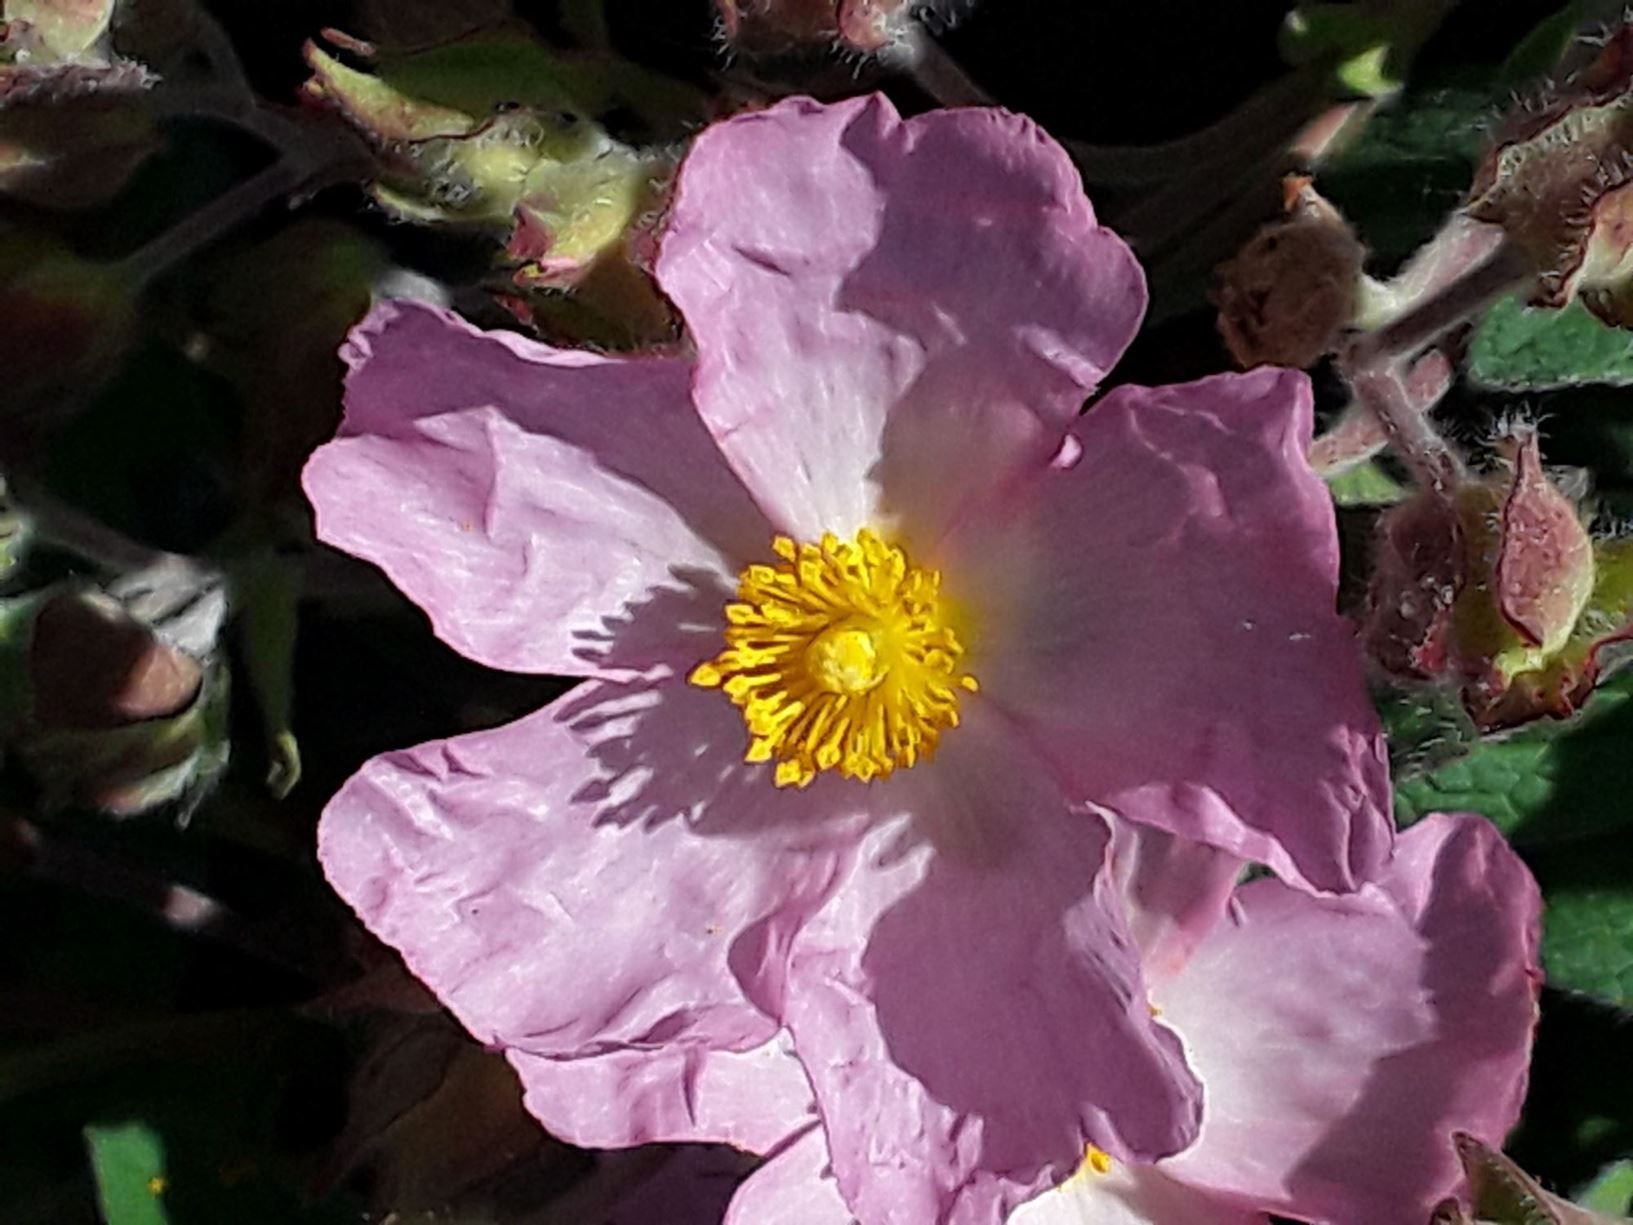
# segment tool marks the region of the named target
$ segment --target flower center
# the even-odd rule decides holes
[[[938,572],[913,566],[902,551],[865,528],[849,543],[827,534],[819,544],[799,544],[787,537],[775,537],[772,547],[781,564],[751,564],[739,575],[738,600],[726,606],[725,651],[692,671],[691,684],[721,689],[742,712],[751,738],[746,761],[775,761],[777,786],[806,786],[823,769],[865,782],[932,756],[941,731],[958,725],[960,691],[975,691],[976,679],[957,670],[963,650],[946,618]]]

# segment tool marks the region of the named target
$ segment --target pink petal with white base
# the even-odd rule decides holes
[[[689,403],[690,364],[677,359],[616,359],[553,349],[505,332],[483,333],[450,313],[411,303],[386,303],[354,331],[347,347],[346,417],[338,437],[315,452],[303,476],[322,540],[375,563],[428,614],[439,636],[472,659],[505,670],[623,677],[657,667],[683,670],[708,650],[683,625],[719,607],[744,559],[764,549],[770,528],[726,466]],[[665,609],[625,638],[630,609],[656,604]]]
[[[1425,1221],[1437,1200],[1453,1191],[1462,1178],[1449,1136],[1468,1131],[1496,1148],[1517,1118],[1524,1091],[1540,976],[1537,960],[1539,897],[1534,881],[1494,828],[1481,817],[1434,815],[1403,832],[1395,858],[1376,883],[1347,898],[1314,898],[1267,879],[1238,890],[1239,919],[1220,926],[1181,973],[1153,994],[1206,1086],[1207,1107],[1197,1145],[1163,1165],[1175,1178],[1264,1210],[1344,1225]]]
[[[1297,373],[1267,369],[1163,389],[1120,388],[1094,407],[1073,430],[1075,443],[1026,487],[970,516],[949,541],[941,565],[951,595],[970,609],[965,664],[981,683],[981,695],[1022,720],[1067,782],[1072,797],[1268,865],[1286,878],[1322,890],[1354,890],[1383,860],[1390,844],[1389,791],[1379,724],[1369,701],[1351,628],[1336,613],[1337,543],[1330,498],[1303,458],[1312,422],[1308,381]]]
[[[560,1059],[686,1042],[741,1051],[771,1040],[778,1027],[744,992],[780,989],[758,981],[761,961],[779,974],[775,950],[823,900],[847,868],[848,852],[827,842],[829,790],[777,796],[738,762],[714,749],[736,712],[677,680],[651,689],[592,685],[517,723],[375,758],[350,780],[323,813],[319,854],[328,879],[374,934],[400,951],[409,967],[481,1041]]]
[[[1183,969],[1197,945],[1208,936],[1224,916],[1246,863],[1207,844],[1177,837],[1155,827],[1124,820],[1112,820],[1112,865],[1128,930],[1139,953],[1145,979],[1151,987]]]
[[[932,768],[894,777],[892,793],[914,816],[878,826],[864,842],[853,875],[793,942],[785,1018],[817,1097],[839,1186],[857,1217],[874,1225],[987,1222],[1074,1169],[1087,1142],[1150,1159],[1188,1144],[1196,1129],[1199,1094],[1171,1033],[1152,1022],[1134,950],[1120,928],[1117,900],[1106,867],[1106,830],[1099,818],[1069,810],[1047,775],[1006,730],[974,709],[956,736],[945,739]]]
[[[1269,1218],[1263,1213],[1239,1208],[1178,1181],[1164,1173],[1161,1166],[1133,1166],[1116,1162],[1103,1174],[1087,1168],[1072,1177],[1066,1184],[1025,1204],[1007,1218],[1007,1225],[1269,1225]]]
[[[698,409],[744,482],[778,527],[803,540],[897,523],[920,549],[930,546],[969,496],[1002,482],[1023,459],[1046,459],[1082,402],[1126,347],[1145,308],[1143,276],[1124,243],[1096,223],[1074,167],[1061,149],[1024,117],[990,109],[937,111],[904,121],[877,95],[828,106],[797,98],[702,132],[684,163],[658,266],[659,282],[680,307],[698,347]]]

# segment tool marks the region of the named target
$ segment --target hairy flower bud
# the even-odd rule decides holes
[[[1633,328],[1633,135],[1633,26],[1623,24],[1608,35],[1597,59],[1543,99],[1515,113],[1500,130],[1472,185],[1467,210],[1475,218],[1501,225],[1510,243],[1530,260],[1538,276],[1533,304],[1558,308],[1576,296],[1607,324]]]
[[[461,224],[487,229],[505,238],[505,257],[521,290],[579,287],[602,262],[630,263],[637,230],[658,215],[660,187],[674,167],[670,152],[637,150],[613,138],[587,115],[609,99],[603,87],[533,41],[503,33],[394,56],[379,55],[376,74],[353,68],[314,43],[305,52],[314,74],[305,87],[306,98],[339,112],[376,147],[379,173],[370,190],[378,203],[397,217],[425,224]],[[372,47],[331,34],[330,41],[372,57]],[[669,318],[649,285],[645,290],[649,312]]]
[[[7,635],[22,648],[1,662],[13,676],[0,678],[0,686],[19,698],[0,722],[9,750],[42,788],[47,805],[85,804],[116,815],[131,815],[176,799],[212,779],[225,762],[225,674],[218,665],[207,665],[167,643],[113,599],[97,590],[59,590],[0,604]]]
[[[1362,290],[1365,250],[1342,215],[1316,191],[1308,178],[1298,177],[1286,181],[1285,216],[1262,227],[1232,260],[1219,267],[1214,299],[1219,308],[1218,326],[1229,350],[1241,366],[1278,365],[1307,369],[1333,350],[1340,334],[1356,317]]]
[[[1466,1174],[1471,1208],[1467,1209],[1455,1198],[1449,1198],[1435,1207],[1428,1225],[1616,1225],[1611,1217],[1576,1206],[1546,1191],[1539,1183],[1507,1157],[1471,1135],[1459,1132],[1452,1139]]]
[[[715,0],[724,36],[738,49],[753,54],[776,54],[798,50],[804,46],[831,45],[857,52],[876,52],[900,38],[912,14],[908,0]]]
[[[1535,435],[1527,434],[1505,442],[1507,469],[1486,478],[1467,482],[1449,495],[1431,490],[1384,515],[1381,524],[1366,636],[1373,656],[1387,671],[1403,676],[1460,681],[1472,714],[1482,723],[1516,722],[1548,711],[1534,699],[1535,677],[1564,658],[1593,599],[1598,575],[1593,543],[1574,505],[1542,470]]]
[[[0,5],[0,103],[36,100],[50,101],[85,93],[104,93],[110,90],[144,88],[154,79],[142,66],[112,54],[108,36],[117,0],[4,0]]]

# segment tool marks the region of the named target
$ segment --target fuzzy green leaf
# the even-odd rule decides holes
[[[1560,310],[1526,306],[1512,297],[1492,306],[1475,332],[1470,351],[1469,374],[1472,380],[1489,387],[1512,391],[1535,391],[1593,383],[1622,386],[1633,383],[1633,334],[1606,326],[1575,301]]]
[[[1342,507],[1393,505],[1405,499],[1410,491],[1375,461],[1367,461],[1327,479],[1328,487],[1335,504]]]
[[[1633,842],[1622,832],[1603,838],[1551,848],[1532,857],[1532,866],[1545,895],[1543,954],[1544,967],[1549,984],[1624,1009],[1633,1008]]]
[[[1590,698],[1581,714],[1564,722],[1545,718],[1506,735],[1473,743],[1465,754],[1417,773],[1398,773],[1396,787],[1397,816],[1403,826],[1432,811],[1476,811],[1488,817],[1518,845],[1528,846],[1589,837],[1633,823],[1633,806],[1625,802],[1633,783],[1633,671],[1624,671],[1612,677]]]
[[[1374,257],[1374,271],[1385,271],[1430,238],[1467,191],[1472,172],[1484,145],[1486,127],[1496,111],[1492,94],[1486,88],[1410,89],[1374,116],[1353,146],[1336,156],[1320,173],[1318,187],[1355,225]]]
[[[1621,1160],[1606,1167],[1573,1198],[1578,1205],[1589,1210],[1626,1217],[1633,1208],[1633,1160]]]

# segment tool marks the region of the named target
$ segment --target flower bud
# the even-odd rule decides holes
[[[1597,59],[1538,102],[1514,114],[1500,130],[1471,187],[1467,210],[1474,218],[1502,225],[1509,242],[1527,257],[1539,276],[1532,304],[1559,308],[1575,297],[1604,321],[1617,327],[1633,327],[1633,136],[1633,26],[1623,24],[1609,34]]]
[[[1214,299],[1219,309],[1218,327],[1235,360],[1244,368],[1269,364],[1308,369],[1335,348],[1339,336],[1355,319],[1362,297],[1364,248],[1340,213],[1315,190],[1308,178],[1298,177],[1286,181],[1285,216],[1262,227],[1232,260],[1219,267]]]
[[[587,92],[507,80],[494,66],[537,65],[551,53],[536,44],[508,37],[473,40],[394,58],[376,75],[352,69],[313,43],[306,56],[315,73],[306,86],[306,97],[337,110],[368,138],[379,154],[379,176],[370,189],[379,204],[400,218],[427,224],[466,224],[504,236],[506,259],[521,290],[576,287],[601,261],[630,262],[636,230],[657,217],[660,185],[674,168],[672,155],[637,150],[614,139],[586,115]],[[435,82],[418,94],[395,82]],[[655,289],[646,288],[647,308],[659,301]],[[572,79],[563,64],[554,79]],[[520,95],[527,103],[501,101]]]
[[[1454,1197],[1437,1204],[1428,1225],[1615,1225],[1613,1218],[1585,1209],[1552,1194],[1507,1157],[1468,1133],[1456,1133],[1453,1142],[1465,1173],[1471,1206],[1467,1209]]]
[[[119,89],[146,88],[154,79],[142,66],[113,55],[107,39],[117,0],[5,0],[0,9],[0,104],[32,100],[49,100]]]
[[[1507,470],[1463,484],[1450,494],[1428,491],[1382,516],[1366,633],[1370,652],[1387,671],[1402,676],[1459,681],[1472,716],[1484,724],[1518,721],[1548,712],[1536,699],[1536,677],[1566,657],[1596,591],[1599,575],[1592,541],[1574,505],[1543,472],[1534,433],[1505,442]]]
[[[7,635],[27,643],[21,656],[22,676],[9,687],[25,696],[6,724],[8,747],[41,787],[48,805],[83,804],[117,815],[131,815],[175,799],[213,777],[225,760],[225,674],[166,644],[107,595],[89,590],[49,593],[11,606]]]
[[[824,44],[866,54],[880,50],[901,38],[912,12],[907,0],[715,0],[723,34],[738,50],[751,54],[781,54]]]

